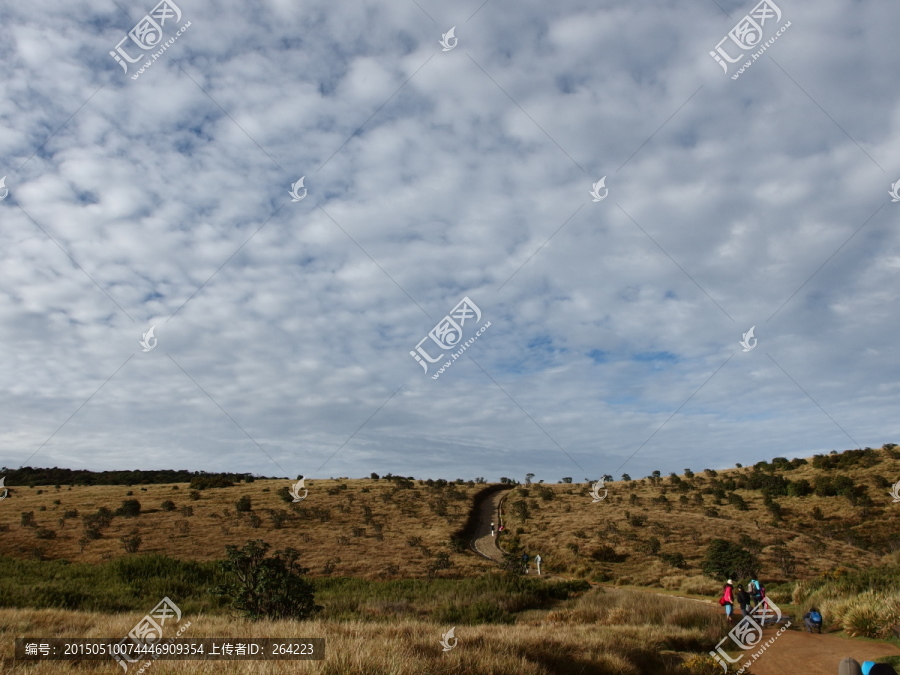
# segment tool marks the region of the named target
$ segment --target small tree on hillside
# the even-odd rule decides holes
[[[139,501],[135,499],[129,499],[123,501],[121,506],[115,511],[115,515],[127,517],[136,517],[140,516],[141,510],[141,505]]]
[[[758,569],[758,561],[755,555],[741,546],[723,539],[713,539],[709,545],[701,565],[702,571],[708,576],[721,579],[730,578],[743,578],[755,576]]]
[[[229,582],[217,588],[217,592],[229,598],[234,609],[251,619],[256,620],[267,618],[303,620],[324,609],[314,603],[314,587],[302,575],[310,571],[297,563],[300,553],[292,548],[277,551],[270,557],[265,557],[270,547],[264,540],[249,541],[241,550],[235,546],[226,546],[227,559],[219,563],[220,569],[228,575]]]

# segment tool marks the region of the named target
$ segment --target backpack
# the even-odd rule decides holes
[[[809,617],[812,622],[817,623],[822,623],[822,617],[820,613],[818,612],[810,612]]]

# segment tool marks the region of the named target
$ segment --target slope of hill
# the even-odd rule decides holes
[[[464,525],[472,507],[474,494],[485,487],[474,483],[455,484],[443,480],[416,482],[397,477],[393,480],[307,480],[308,498],[295,504],[286,493],[290,480],[258,480],[229,487],[191,491],[188,485],[18,487],[0,505],[0,524],[5,554],[23,558],[64,559],[80,562],[107,560],[128,554],[127,546],[140,553],[162,553],[179,559],[208,560],[224,558],[225,545],[242,545],[249,539],[263,539],[275,549],[290,547],[300,550],[312,575],[350,575],[370,578],[426,575],[446,568],[457,574],[479,574],[493,568],[493,563],[451,544],[451,535]],[[138,500],[139,512],[131,505],[116,515],[126,501]]]
[[[593,504],[586,485],[519,485],[504,497],[505,549],[542,555],[546,572],[621,584],[654,585],[686,592],[713,593],[718,587],[702,575],[701,564],[711,539],[734,541],[759,556],[762,574],[769,583],[813,578],[833,569],[872,566],[900,546],[900,504],[893,503],[889,486],[900,477],[900,452],[890,443],[880,449],[865,449],[789,461],[778,458],[749,467],[607,482],[607,499]],[[309,496],[301,503],[290,503],[285,480],[254,480],[229,487],[192,491],[187,483],[135,486],[16,487],[0,505],[0,527],[7,556],[94,561],[129,555],[128,551],[163,553],[180,559],[209,560],[223,557],[225,545],[241,545],[249,539],[264,539],[275,549],[291,546],[300,550],[312,574],[356,575],[368,578],[482,574],[496,565],[451,542],[474,508],[473,496],[484,487],[473,482],[417,481],[396,477],[388,479],[308,480]],[[127,499],[140,501],[140,515],[114,515]]]
[[[716,592],[718,586],[697,579],[708,544],[715,538],[736,542],[759,557],[761,573],[770,583],[812,578],[839,568],[861,568],[875,564],[900,546],[900,503],[893,503],[890,487],[900,476],[900,453],[892,443],[878,449],[853,450],[791,461],[779,458],[750,467],[663,476],[607,483],[608,497],[593,504],[586,485],[520,485],[507,496],[504,515],[507,531],[513,534],[502,545],[510,550],[541,554],[549,571],[622,584],[656,585],[686,591]]]

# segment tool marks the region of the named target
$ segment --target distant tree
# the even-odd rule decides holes
[[[562,479],[562,483],[569,484],[573,483],[572,482],[572,477],[563,477]]]
[[[139,501],[135,499],[129,499],[123,501],[121,506],[116,511],[114,515],[128,517],[138,517],[141,512],[141,505]]]
[[[684,468],[684,473],[685,477],[689,479],[694,477],[695,474],[688,468]]]
[[[741,468],[744,466],[740,463],[736,463],[736,468]]]
[[[57,535],[56,531],[51,529],[42,527],[36,530],[35,535],[38,539],[42,539],[46,540],[55,539]]]
[[[297,563],[300,553],[292,548],[277,551],[270,557],[265,557],[270,546],[262,540],[249,541],[241,550],[235,546],[226,546],[226,560],[219,562],[220,569],[228,576],[228,582],[217,589],[218,593],[230,599],[232,608],[253,620],[266,619],[282,619],[305,620],[323,608],[315,604],[314,587],[302,576],[310,571]]]
[[[679,552],[675,553],[661,553],[660,556],[661,560],[674,567],[681,569],[686,566],[686,561],[684,555]]]
[[[123,545],[125,551],[130,554],[137,552],[142,542],[142,539],[139,535],[137,530],[132,530],[130,534],[120,538],[120,541]]]
[[[755,555],[738,544],[722,539],[713,539],[707,548],[701,567],[702,571],[708,576],[719,579],[755,577],[758,569],[758,561]]]
[[[783,545],[774,546],[772,550],[772,555],[782,574],[790,578],[794,573],[796,569],[796,563],[794,557],[788,549]]]
[[[604,474],[603,477],[603,481],[608,482],[610,482],[614,480],[613,476],[609,474]]]
[[[650,555],[656,555],[660,551],[661,547],[661,543],[657,537],[651,536],[643,543],[642,547],[642,551]]]
[[[525,482],[526,486],[531,484],[531,479],[536,475],[533,473],[527,473],[525,477]]]
[[[621,477],[621,480],[625,482],[629,482],[632,480],[629,474],[625,473],[623,473]]]
[[[370,474],[370,478],[373,480],[379,480],[379,476],[377,473],[373,472]]]

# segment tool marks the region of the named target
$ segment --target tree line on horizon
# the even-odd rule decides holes
[[[104,471],[76,470],[56,467],[50,468],[23,467],[19,469],[11,469],[3,467],[0,472],[6,478],[5,487],[47,485],[139,485],[198,482],[220,486],[224,483],[231,485],[240,481],[251,482],[257,479],[263,480],[269,478],[246,473],[191,471],[185,470],[136,470]]]

